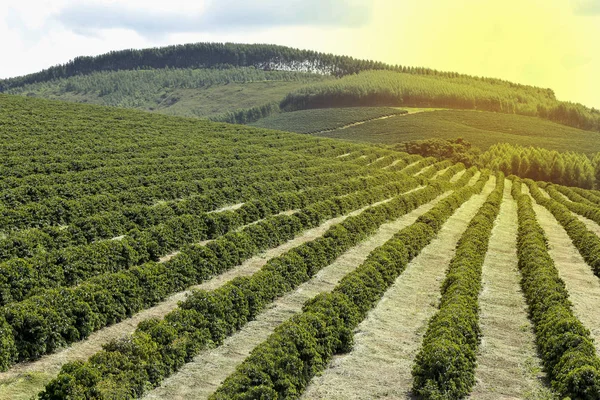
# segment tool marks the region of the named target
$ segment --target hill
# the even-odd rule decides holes
[[[8,89],[7,93],[58,100],[146,110],[164,114],[194,117],[207,117],[220,115],[227,112],[250,108],[262,104],[278,102],[291,91],[304,86],[308,83],[326,80],[328,76],[302,72],[276,71],[266,71],[250,67],[241,68],[211,69],[165,69],[99,72],[42,82],[29,84]]]
[[[525,180],[486,170],[347,141],[123,109],[0,95],[0,370],[0,399],[211,398],[332,398],[420,395],[423,399],[474,397],[597,398],[600,394],[600,359],[598,355],[600,319],[595,311],[600,305],[600,201],[599,192]],[[373,117],[391,110],[337,110],[337,124],[345,123],[350,112]],[[517,150],[533,160],[529,150],[495,146],[493,160]]]
[[[557,100],[552,90],[508,82],[497,79],[476,77],[450,72],[437,71],[429,68],[397,66],[366,60],[270,45],[254,45],[207,43],[198,43],[160,48],[117,51],[93,57],[79,57],[67,63],[32,74],[0,81],[0,91],[55,97],[58,91],[62,99],[80,101],[102,102],[97,96],[114,93],[106,98],[115,105],[150,109],[163,109],[163,103],[176,102],[179,96],[185,98],[183,105],[194,99],[206,99],[212,94],[169,94],[180,83],[155,79],[149,92],[131,90],[129,83],[140,79],[136,75],[153,76],[138,70],[171,68],[189,70],[182,74],[205,74],[204,69],[254,68],[260,70],[319,74],[334,78],[311,84],[296,86],[282,98],[260,96],[251,107],[263,107],[268,103],[277,103],[279,108],[285,111],[327,107],[370,106],[405,106],[471,109],[535,116],[582,129],[600,131],[600,111],[577,104]],[[92,91],[99,95],[80,97],[76,88],[83,86],[81,76],[95,75]],[[207,115],[192,106],[174,107],[173,112],[186,115]],[[244,106],[234,95],[230,103],[234,106]],[[126,82],[122,90],[110,81]],[[39,84],[49,84],[48,89],[42,89]],[[232,111],[234,107],[227,107],[223,112]],[[249,119],[244,116],[240,122],[245,122]],[[116,73],[118,78],[111,77]]]
[[[496,143],[508,143],[526,146],[534,146],[562,152],[572,151],[590,155],[600,151],[600,133],[568,127],[536,117],[480,111],[456,110],[434,110],[430,112],[416,112],[385,119],[369,121],[362,124],[320,134],[320,136],[361,142],[391,144],[409,141],[435,138],[448,139],[462,138],[485,151]],[[296,131],[295,112],[279,114],[277,123],[272,123],[270,118],[261,121],[260,126],[292,131]],[[302,111],[305,120],[314,120],[310,111]],[[318,119],[327,119],[320,110]]]

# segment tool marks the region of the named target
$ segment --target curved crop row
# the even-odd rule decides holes
[[[446,277],[441,289],[442,294],[438,312],[431,319],[420,350],[416,357],[412,373],[414,379],[413,392],[425,399],[456,399],[468,396],[475,383],[475,373],[477,353],[480,340],[479,313],[478,297],[482,287],[481,275],[494,223],[499,212],[504,190],[504,176],[501,172],[497,177],[496,187],[468,226],[458,242],[455,255],[450,262]]]
[[[575,193],[583,197],[590,202],[597,206],[600,206],[600,193],[597,191],[588,190],[580,188],[574,187],[569,187],[570,190]]]
[[[586,194],[589,193],[585,189],[581,189],[581,192],[573,190],[574,189],[566,186],[558,185],[553,184],[555,185],[551,185],[554,189],[561,193],[573,202],[581,203],[590,206],[594,207],[598,207],[598,205],[590,199],[592,195]],[[583,195],[579,193],[586,193]]]
[[[350,351],[353,341],[353,331],[380,299],[413,258],[435,237],[447,219],[466,201],[473,195],[481,192],[488,179],[489,174],[483,174],[476,186],[460,189],[439,203],[431,210],[419,217],[415,223],[396,234],[387,242],[373,251],[362,265],[342,279],[332,293],[319,295],[305,304],[302,313],[285,322],[264,342],[252,351],[249,357],[224,382],[211,399],[257,399],[298,398],[315,374],[325,369],[333,355]]]
[[[75,221],[67,228],[52,226],[16,231],[0,240],[0,260],[6,260],[17,257],[26,258],[42,253],[68,247],[88,244],[103,239],[113,238],[125,234],[134,229],[148,229],[190,214],[212,221],[217,217],[205,215],[207,204],[202,196],[193,196],[183,200],[150,206],[125,207],[117,212],[102,213]],[[331,182],[317,185],[294,192],[277,193],[266,198],[249,200],[238,211],[243,222],[248,223],[253,221],[249,216],[254,214],[253,208],[284,211],[288,209],[303,207],[313,201],[327,195],[341,195],[387,182],[407,179],[406,175],[400,173],[374,174],[370,176],[345,179],[345,173],[341,173],[330,175]],[[221,231],[215,226],[215,232]]]
[[[301,231],[318,225],[323,220],[337,216],[380,200],[382,196],[381,192],[362,191],[355,194],[314,204],[291,216],[276,216],[245,228],[239,233],[231,232],[204,246],[193,245],[182,249],[181,253],[165,263],[150,263],[123,271],[97,276],[75,287],[47,290],[22,302],[9,304],[0,311],[12,329],[0,332],[5,335],[0,340],[6,347],[0,365],[3,369],[15,361],[33,359],[53,351],[58,347],[83,339],[96,330],[121,320],[164,299],[168,295],[199,283],[208,277],[223,272],[260,251],[287,241]],[[436,192],[444,186],[436,184]]]
[[[0,204],[7,207],[16,207],[39,201],[56,196],[74,200],[89,196],[100,194],[110,194],[117,195],[125,190],[161,192],[166,192],[165,184],[192,182],[206,190],[216,187],[220,180],[239,180],[239,175],[271,174],[270,179],[275,179],[271,165],[281,165],[280,169],[289,169],[293,171],[300,168],[307,168],[327,164],[328,159],[308,159],[304,156],[262,151],[252,157],[263,157],[266,165],[249,164],[254,158],[245,158],[241,164],[215,168],[207,167],[211,164],[211,159],[192,159],[185,164],[179,165],[172,171],[165,171],[155,172],[152,168],[137,170],[138,174],[116,178],[103,176],[92,180],[85,180],[81,182],[65,182],[49,184],[44,184],[40,182],[9,188],[3,188],[0,193]]]
[[[436,178],[437,180],[442,181],[450,181],[456,174],[465,169],[465,168],[464,164],[459,162],[459,163],[452,165],[443,173]]]
[[[560,197],[555,191],[552,185],[546,186],[546,190],[553,198],[549,199],[543,196],[536,183],[530,180],[525,180],[529,187],[531,194],[538,204],[542,205],[551,212],[565,230],[573,243],[596,276],[600,277],[600,238],[593,232],[587,229],[586,225],[573,215],[572,210],[579,210],[578,215],[585,210],[593,212],[592,208],[583,204],[571,202]],[[600,218],[600,208],[597,214]],[[586,212],[586,216],[591,214]]]
[[[321,269],[332,262],[343,253],[373,232],[383,223],[396,218],[423,204],[432,200],[442,192],[442,186],[430,186],[422,190],[398,197],[389,202],[373,207],[330,228],[323,236],[289,251],[285,254],[269,261],[261,270],[249,277],[238,278],[213,292],[197,291],[161,321],[151,320],[140,325],[133,337],[109,344],[86,363],[74,363],[64,366],[63,371],[46,389],[41,398],[56,398],[57,393],[81,392],[88,397],[92,395],[105,399],[116,395],[112,388],[118,387],[117,397],[140,397],[148,386],[155,386],[200,351],[212,343],[221,344],[224,338],[239,329],[258,314],[268,304],[278,297],[307,281]],[[85,370],[86,377],[92,375],[93,379],[78,379]],[[111,389],[103,391],[107,387]]]
[[[64,286],[73,286],[94,276],[106,273],[115,273],[149,261],[158,261],[159,257],[183,246],[214,238],[248,224],[289,209],[305,207],[315,203],[330,200],[343,203],[344,199],[337,198],[330,192],[326,191],[312,198],[302,198],[293,193],[286,198],[280,198],[282,208],[268,198],[251,202],[237,210],[218,213],[180,216],[143,232],[134,231],[121,240],[104,241],[88,245],[63,249],[28,260],[22,259],[13,259],[0,264],[0,306],[15,301],[20,301],[42,288],[46,289]],[[354,197],[368,195],[369,200],[384,200],[417,187],[419,183],[414,179],[407,178],[399,182],[393,182],[354,193]]]
[[[590,333],[573,313],[568,293],[553,261],[548,252],[547,240],[543,230],[537,221],[530,197],[521,193],[521,183],[515,179],[512,193],[518,204],[518,244],[517,248],[520,270],[522,275],[521,284],[528,306],[531,319],[534,325],[538,350],[546,371],[554,389],[563,396],[573,399],[600,400],[600,360],[597,355]]]
[[[248,175],[242,174],[238,177],[220,180],[196,181],[173,183],[166,182],[160,186],[128,190],[118,195],[106,194],[88,196],[73,200],[57,196],[38,202],[34,202],[15,208],[0,207],[0,223],[8,230],[74,223],[78,219],[109,211],[120,211],[126,206],[153,205],[159,200],[173,200],[196,195],[195,205],[203,205],[205,212],[219,205],[246,200],[258,195],[299,189],[321,183],[327,183],[328,175],[334,173],[344,173],[349,177],[356,171],[341,163],[334,166],[329,162],[323,162],[317,167],[306,169],[292,169],[279,166],[281,170],[279,175],[269,171]]]
[[[413,175],[419,172],[425,168],[434,164],[439,161],[433,157],[426,157],[428,158],[423,158],[414,163],[414,165],[401,168],[397,168],[407,175]],[[391,167],[390,170],[395,170],[395,167]]]
[[[558,190],[551,184],[547,184],[549,185],[545,185],[545,189],[552,199],[561,204],[567,208],[571,211],[584,217],[590,219],[600,225],[600,207],[590,203],[586,202],[582,202],[570,200],[566,199],[560,195]],[[576,197],[575,198],[580,199]]]
[[[453,164],[451,161],[447,160],[439,162],[438,162],[434,164],[418,175],[418,176],[426,179],[430,179],[434,177],[438,172],[443,170],[452,166]]]

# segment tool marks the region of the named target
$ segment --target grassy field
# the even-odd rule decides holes
[[[600,222],[596,206],[571,194],[560,196],[546,184],[542,193],[534,181],[507,180],[502,173],[412,156],[376,146],[307,135],[115,108],[0,95],[0,399],[68,399],[73,397],[102,399],[161,398],[196,399],[265,398],[411,398],[419,393],[426,399],[485,395],[526,399],[599,398],[600,362],[593,339],[600,339],[600,287],[599,236],[586,228]],[[399,121],[420,116],[461,116],[459,112],[436,111],[389,118]],[[482,126],[473,112],[462,123]],[[498,130],[513,126],[508,123],[488,125]],[[575,212],[588,217],[579,225]],[[510,325],[510,315],[517,316],[518,326]],[[596,196],[582,189],[580,198]],[[454,366],[439,372],[436,365]],[[567,361],[576,358],[577,369]]]
[[[494,144],[503,142],[528,146],[544,147],[550,150],[565,151],[572,151],[589,154],[600,151],[600,133],[576,129],[534,117],[496,113],[460,110],[438,110],[433,112],[420,113],[369,122],[342,130],[321,134],[325,137],[363,142],[391,144],[407,141],[436,138],[451,139],[461,137],[484,150]]]
[[[336,129],[357,123],[394,115],[406,114],[406,111],[401,109],[388,107],[356,107],[352,108],[344,108],[322,109],[306,110],[294,112],[280,113],[261,119],[249,125],[259,127],[301,133],[316,133]]]

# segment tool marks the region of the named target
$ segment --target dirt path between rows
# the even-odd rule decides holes
[[[395,108],[408,111],[407,113],[401,114],[392,114],[384,116],[356,122],[350,124],[327,130],[316,132],[313,134],[323,134],[341,130],[365,124],[366,123],[378,121],[392,118],[406,116],[415,114],[419,113],[428,112],[439,110],[444,110],[437,108],[411,108],[395,107]]]
[[[565,282],[573,307],[574,313],[591,332],[591,336],[594,338],[597,351],[600,351],[600,314],[598,310],[600,306],[600,280],[593,273],[591,268],[584,260],[562,226],[548,210],[534,202],[534,209],[538,220],[547,235],[549,243],[549,253],[556,265],[560,276]]]
[[[474,196],[466,202],[448,219],[435,239],[408,265],[406,270],[385,294],[377,306],[359,326],[356,331],[354,349],[348,354],[335,357],[323,374],[313,379],[302,399],[363,399],[388,398],[392,399],[409,398],[412,381],[411,371],[414,358],[421,346],[422,339],[430,319],[436,311],[440,296],[440,285],[444,278],[448,264],[455,253],[455,246],[472,218],[477,212],[495,185],[495,179],[491,177],[482,194]]]
[[[595,222],[592,220],[585,217],[574,212],[571,213],[583,223],[585,224],[586,228],[594,233],[599,236],[600,236],[600,225]],[[568,197],[559,192],[560,196],[564,199],[569,202],[572,202]],[[550,198],[549,194],[544,190],[540,188],[540,190],[543,194],[549,198]]]
[[[527,304],[520,288],[520,274],[518,270],[517,245],[517,205],[510,194],[512,182],[506,179],[504,194],[499,214],[494,226],[482,272],[483,289],[479,299],[482,336],[477,362],[476,377],[477,383],[470,397],[473,400],[520,399],[534,399],[549,398],[550,391],[545,386],[545,374],[542,373],[541,362],[537,355],[533,327],[528,318]]]
[[[383,224],[376,233],[345,253],[330,265],[319,272],[314,278],[300,286],[297,290],[275,301],[268,310],[259,315],[256,320],[250,322],[240,331],[227,339],[223,345],[201,354],[191,363],[187,364],[177,373],[165,380],[162,386],[147,395],[145,399],[172,399],[176,400],[189,399],[205,399],[217,389],[224,379],[236,370],[237,365],[241,364],[254,348],[268,338],[275,328],[293,315],[301,312],[304,303],[318,294],[331,291],[344,276],[363,263],[371,251],[385,243],[398,231],[415,222],[418,217],[432,208],[443,198],[447,196],[449,192],[390,223]]]
[[[230,270],[188,290],[173,295],[166,300],[151,308],[140,312],[132,317],[117,324],[108,327],[94,333],[84,341],[74,343],[69,347],[52,354],[42,357],[39,361],[19,364],[15,366],[8,371],[0,374],[0,399],[21,400],[30,399],[32,395],[42,390],[46,384],[58,374],[62,365],[68,362],[79,360],[85,360],[100,350],[103,344],[134,332],[138,324],[142,321],[154,317],[161,318],[176,308],[179,302],[184,300],[189,294],[191,289],[197,289],[212,290],[239,276],[245,276],[250,275],[262,267],[269,259],[279,256],[293,248],[321,236],[332,226],[341,222],[350,216],[359,214],[368,207],[361,209],[340,217],[329,220],[316,228],[305,231],[297,237],[278,247],[266,251],[248,260],[239,266]],[[373,205],[381,204],[390,200],[389,199]]]

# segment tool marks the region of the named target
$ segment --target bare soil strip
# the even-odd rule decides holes
[[[383,169],[388,169],[396,165],[402,161],[404,160],[399,159],[392,162],[392,163],[382,168]]]
[[[454,183],[460,179],[466,172],[466,169],[463,169],[456,174],[450,179],[450,183]]]
[[[433,165],[428,165],[430,166],[426,166],[419,171],[414,174],[413,176],[418,176],[422,174],[426,171],[433,167]]]
[[[366,123],[376,121],[383,120],[391,118],[404,116],[418,113],[435,111],[436,110],[445,110],[442,108],[412,108],[396,107],[394,108],[405,110],[408,112],[404,114],[393,114],[389,115],[357,122],[343,126],[332,129],[317,132],[317,134],[327,133],[342,130],[352,127],[362,125]]]
[[[596,222],[592,220],[582,216],[575,213],[572,214],[579,219],[583,224],[585,224],[586,228],[594,233],[599,236],[600,236],[600,225],[596,223]]]
[[[550,247],[549,252],[556,265],[560,276],[565,282],[573,307],[574,313],[591,332],[597,351],[600,351],[600,314],[598,310],[600,306],[600,281],[593,273],[591,268],[584,260],[562,226],[548,210],[534,202],[534,209],[538,220],[547,235]]]
[[[411,372],[413,360],[421,346],[422,339],[430,319],[436,311],[440,296],[440,288],[449,262],[454,255],[457,242],[466,229],[468,224],[494,188],[496,179],[491,178],[481,195],[476,195],[466,202],[448,219],[435,239],[408,265],[406,270],[385,294],[377,306],[358,327],[355,334],[355,345],[353,350],[348,354],[334,358],[322,375],[314,378],[302,398],[307,399],[367,399],[388,398],[392,399],[410,398],[410,391],[412,384]]]
[[[380,161],[386,157],[379,157],[379,158],[368,164],[366,165],[369,166],[375,163],[376,162]]]
[[[517,205],[510,195],[511,181],[506,180],[502,205],[491,236],[488,251],[483,267],[483,288],[479,299],[482,336],[476,372],[477,383],[471,395],[472,400],[517,399],[534,399],[549,398],[550,391],[545,386],[545,374],[542,373],[541,362],[537,356],[533,328],[528,318],[527,306],[519,285],[520,278],[516,248],[517,230]]]
[[[587,229],[591,231],[597,235],[600,236],[600,225],[593,221],[585,217],[573,212],[572,214],[576,217],[583,223],[585,224]],[[546,191],[541,188],[539,188],[543,195],[549,198],[551,198],[550,197]],[[560,192],[558,192],[562,198],[563,198],[568,201],[571,202],[571,200]]]
[[[239,203],[231,205],[226,206],[216,210],[210,211],[206,214],[217,213],[227,211],[233,211],[238,209],[242,207],[245,203],[243,202],[241,203]]]
[[[347,215],[329,220],[316,228],[306,231],[294,239],[278,247],[266,251],[248,260],[239,266],[230,270],[188,290],[173,295],[166,300],[153,307],[143,311],[126,320],[98,331],[85,340],[74,344],[55,353],[43,357],[39,360],[33,362],[18,364],[6,372],[0,373],[0,399],[23,400],[31,398],[32,394],[41,391],[47,383],[57,375],[62,365],[68,362],[79,360],[85,361],[92,355],[100,350],[105,343],[124,336],[133,333],[140,322],[153,317],[161,318],[176,308],[179,302],[184,300],[189,294],[191,289],[197,289],[212,290],[239,276],[251,275],[262,267],[269,259],[279,256],[293,248],[321,236],[332,226],[341,222],[350,216],[358,214],[369,207],[365,207]],[[388,199],[373,205],[381,204],[390,200]]]
[[[432,178],[432,180],[436,179],[447,171],[450,167],[448,167],[443,169],[436,172],[436,173]]]
[[[170,260],[174,257],[178,255],[181,251],[177,250],[173,252],[160,258],[159,261],[160,263],[164,263]],[[261,219],[240,227],[233,232],[237,232],[242,230],[247,227],[258,223],[264,220]],[[276,215],[287,215],[289,216],[299,211],[297,210],[287,210],[289,211],[284,211]],[[204,246],[217,239],[209,239],[196,243],[199,245]]]
[[[406,114],[390,114],[392,115],[388,115],[376,118],[356,122],[342,126],[336,128],[315,132],[315,134],[321,134],[328,133],[336,131],[343,130],[348,128],[357,126],[362,125],[368,122],[383,120],[403,115],[408,115]]]
[[[268,338],[277,326],[295,314],[301,312],[304,303],[318,294],[331,291],[343,277],[364,262],[370,252],[390,239],[396,232],[413,223],[418,217],[432,208],[438,201],[447,196],[449,192],[418,208],[393,222],[382,225],[376,233],[341,256],[336,261],[319,272],[314,278],[302,285],[295,291],[275,301],[271,308],[259,315],[256,320],[249,323],[242,330],[228,338],[222,346],[203,353],[191,363],[187,364],[177,373],[166,380],[163,385],[147,395],[146,399],[205,399],[216,390],[219,386],[251,352],[259,344]]]

